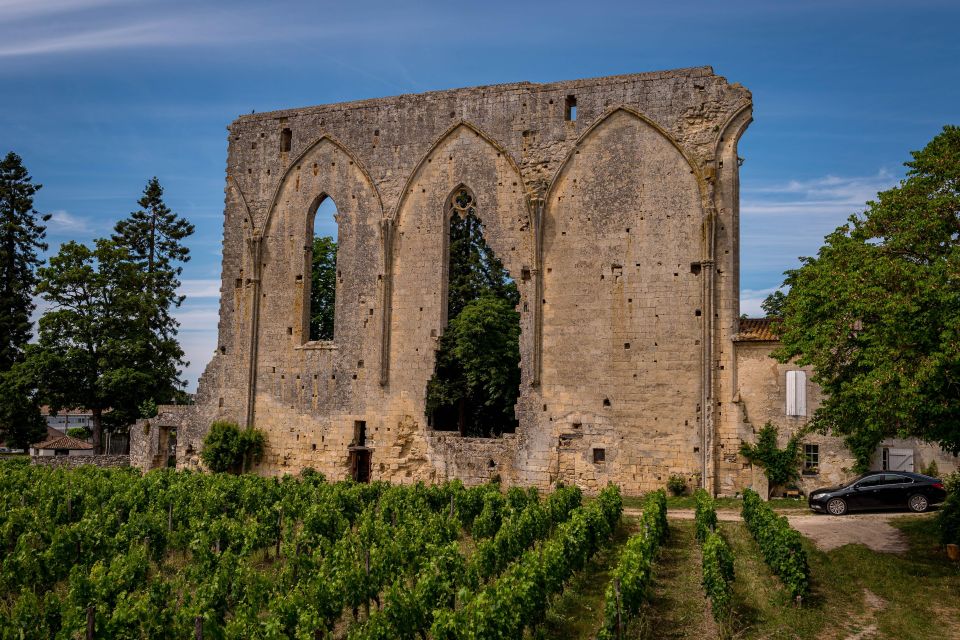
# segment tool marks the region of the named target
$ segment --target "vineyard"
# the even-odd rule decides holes
[[[85,467],[67,470],[0,461],[0,640],[182,638],[186,639],[425,640],[505,640],[770,637],[820,638],[829,627],[838,633],[864,623],[862,593],[880,592],[892,614],[884,625],[896,637],[923,637],[928,625],[913,624],[920,611],[925,620],[949,614],[929,608],[950,590],[960,589],[960,575],[931,552],[930,519],[909,524],[921,545],[905,558],[882,557],[855,545],[823,554],[751,490],[739,501],[743,522],[719,521],[716,500],[700,490],[694,496],[693,520],[667,519],[668,500],[662,490],[635,501],[626,517],[619,490],[611,485],[594,498],[585,498],[577,488],[560,486],[542,496],[536,489],[506,488],[494,483],[468,488],[456,480],[439,486],[333,483],[314,473],[278,478],[239,475]],[[824,615],[827,607],[847,611],[842,617]],[[939,629],[957,628],[945,617]]]
[[[0,540],[2,547],[0,624],[3,638],[329,638],[468,638],[519,637],[525,627],[534,626],[547,601],[608,539],[622,516],[620,492],[611,486],[586,505],[578,488],[561,487],[542,498],[535,489],[502,491],[497,483],[467,489],[457,481],[438,486],[328,483],[318,474],[272,479],[253,476],[156,471],[142,476],[134,470],[86,468],[70,471],[6,464],[0,466]]]

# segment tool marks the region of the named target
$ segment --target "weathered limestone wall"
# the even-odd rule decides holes
[[[754,441],[754,435],[768,420],[779,428],[780,447],[785,445],[790,436],[804,426],[822,401],[820,387],[811,381],[812,368],[779,363],[768,356],[776,346],[776,342],[736,342],[739,419],[741,423],[742,440],[749,442]],[[855,460],[840,438],[811,432],[802,439],[804,443],[819,445],[820,464],[818,474],[802,475],[799,484],[804,493],[817,488],[838,484],[852,477]],[[914,451],[914,467],[918,473],[934,459],[942,475],[960,469],[960,458],[944,451],[937,446],[911,439],[887,439],[880,446]],[[786,372],[800,369],[807,373],[807,417],[786,416]],[[724,478],[721,488],[722,493],[730,495],[750,484],[751,465],[738,456],[743,469],[742,473],[735,477]],[[880,469],[879,455],[873,468]]]
[[[750,121],[751,93],[702,68],[543,84],[522,83],[445,91],[244,116],[230,125],[218,352],[202,377],[196,406],[178,433],[178,466],[195,466],[202,437],[214,418],[255,425],[268,433],[267,453],[258,471],[271,475],[312,467],[336,479],[350,474],[348,451],[357,421],[365,421],[374,479],[404,481],[458,478],[475,483],[499,474],[505,481],[544,486],[560,479],[593,490],[612,480],[632,494],[661,486],[672,472],[718,485],[720,450],[737,430],[722,423],[733,397],[731,342],[738,312],[738,222],[736,141]],[[487,240],[520,289],[522,380],[517,433],[494,439],[466,439],[428,429],[424,414],[425,390],[446,318],[446,202],[461,184],[474,193]],[[307,342],[310,240],[316,208],[325,197],[333,197],[340,217],[335,338],[328,342]],[[575,100],[576,119],[566,117],[571,100]]]
[[[126,455],[79,455],[45,456],[40,455],[36,456],[31,456],[31,464],[56,468],[66,468],[71,469],[89,465],[106,468],[111,467],[124,467],[131,466],[130,461],[130,457]]]

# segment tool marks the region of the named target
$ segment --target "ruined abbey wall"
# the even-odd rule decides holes
[[[509,482],[546,486],[562,479],[592,491],[613,480],[631,494],[660,487],[673,472],[715,488],[744,482],[743,463],[734,455],[744,428],[734,409],[732,342],[739,314],[737,141],[751,119],[751,93],[702,68],[543,84],[522,83],[444,91],[243,116],[230,125],[218,351],[199,382],[198,401],[177,429],[177,462],[180,467],[196,466],[203,436],[214,418],[255,425],[267,433],[267,452],[257,471],[268,474],[292,473],[309,466],[337,479],[351,475],[358,423],[364,424],[372,478],[399,482],[460,478],[473,483],[497,475]],[[516,433],[486,440],[430,430],[424,414],[426,384],[433,372],[436,344],[446,325],[447,201],[461,184],[473,192],[486,239],[520,288],[522,376]],[[339,226],[335,334],[333,341],[309,342],[310,247],[315,209],[328,196],[337,204]]]

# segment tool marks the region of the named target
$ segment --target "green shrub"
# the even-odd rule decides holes
[[[675,496],[683,495],[687,489],[687,482],[685,477],[680,474],[672,474],[669,478],[667,484],[668,490]]]
[[[923,467],[922,473],[935,478],[939,476],[939,470],[937,464],[935,460],[931,460],[929,464],[924,468]]]
[[[265,438],[262,431],[255,429],[242,429],[235,423],[227,421],[217,421],[212,424],[209,432],[204,440],[201,458],[207,467],[216,472],[229,472],[236,473],[243,470],[246,465],[253,461],[258,461],[263,453],[265,445]]]
[[[942,544],[960,544],[960,473],[953,473],[943,481],[948,492],[946,500],[939,510],[937,521]]]
[[[747,488],[744,493],[742,513],[745,524],[753,537],[757,542],[767,564],[787,587],[794,598],[802,598],[809,591],[809,568],[799,532],[791,528],[786,518],[777,515],[767,503],[755,492]]]
[[[705,537],[702,547],[703,586],[706,593],[711,602],[711,607],[714,618],[720,626],[722,634],[726,635],[728,630],[731,611],[732,587],[734,576],[733,554],[724,539],[717,532],[711,531]]]
[[[948,494],[953,493],[960,493],[960,471],[945,476],[942,480],[945,488]]]
[[[698,542],[703,543],[709,533],[716,530],[717,522],[717,515],[715,509],[715,500],[709,495],[707,491],[701,488],[694,493],[695,503],[695,528],[696,538]]]

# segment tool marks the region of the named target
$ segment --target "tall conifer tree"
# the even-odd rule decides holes
[[[118,247],[124,248],[144,276],[145,286],[144,294],[148,299],[148,324],[155,350],[153,397],[143,399],[164,402],[172,400],[181,382],[178,377],[180,367],[184,366],[183,352],[175,338],[179,324],[173,316],[173,310],[180,306],[185,298],[177,293],[184,263],[189,261],[189,250],[182,241],[194,233],[194,225],[168,208],[163,200],[163,189],[157,177],[153,177],[148,182],[138,203],[141,208],[116,224],[112,238]]]
[[[39,254],[47,249],[44,224],[51,216],[39,214],[34,208],[34,196],[42,185],[34,184],[20,157],[11,151],[0,163],[0,439],[15,447],[24,448],[43,436],[44,428],[32,387],[17,372],[11,371],[23,358],[23,352],[31,334],[30,316],[34,309],[33,292],[38,280],[36,270],[42,262]]]
[[[37,282],[36,268],[42,263],[39,253],[47,249],[44,223],[51,217],[34,211],[33,198],[43,185],[34,184],[20,157],[11,151],[0,163],[0,371],[6,371],[21,358],[24,347],[30,338],[31,330],[30,316],[35,307],[33,300],[33,290]]]

